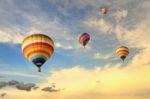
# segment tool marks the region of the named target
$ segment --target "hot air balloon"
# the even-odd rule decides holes
[[[127,56],[129,53],[129,49],[127,47],[123,46],[119,47],[116,51],[116,53],[124,62],[124,60]]]
[[[104,14],[107,14],[108,10],[108,8],[106,7],[102,7],[101,9],[100,7],[100,12]]]
[[[34,64],[38,67],[38,71],[41,72],[41,69],[40,69],[43,64],[50,58],[54,51],[54,44],[53,40],[49,37],[43,34],[35,34],[31,35],[25,38],[22,43],[22,51],[24,55],[28,60],[33,62],[33,64]]]
[[[81,44],[85,47],[89,41],[90,39],[90,35],[87,33],[81,33],[79,37],[79,43]]]

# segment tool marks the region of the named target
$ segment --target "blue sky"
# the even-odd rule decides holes
[[[148,53],[150,48],[148,44],[149,44],[149,37],[150,37],[148,28],[150,15],[149,12],[150,4],[149,0],[1,0],[0,3],[0,69],[0,77],[1,75],[0,81],[5,81],[16,80],[24,82],[30,82],[40,84],[45,82],[49,79],[48,81],[56,75],[65,71],[66,71],[67,75],[73,75],[76,71],[76,69],[88,71],[94,71],[96,67],[97,68],[105,69],[110,68],[122,68],[137,67],[136,70],[140,66],[149,66]],[[37,72],[37,68],[30,62],[24,57],[21,51],[21,43],[24,38],[35,33],[42,33],[47,35],[51,37],[54,41],[55,45],[55,49],[54,53],[50,59],[43,65],[41,73]],[[122,45],[129,47],[130,54],[123,63],[115,53],[115,50]],[[82,32],[90,33],[91,39],[85,49],[79,44],[78,39],[78,35]],[[104,6],[108,7],[108,13],[104,16],[99,10],[99,8]],[[67,72],[74,70],[75,68],[75,72],[74,71],[70,74]]]
[[[45,0],[41,2],[39,0],[31,1],[27,0],[27,1],[14,0],[16,1],[1,1],[1,27],[6,32],[11,32],[6,34],[8,34],[14,35],[12,36],[19,35],[26,35],[34,25],[38,25],[36,27],[40,29],[41,25],[43,29],[39,31],[47,34],[52,35],[54,40],[58,42],[63,42],[62,46],[66,43],[68,44],[65,46],[74,46],[72,47],[80,46],[80,48],[76,49],[55,48],[55,52],[51,59],[43,66],[43,72],[45,75],[48,74],[51,69],[57,69],[68,68],[72,67],[76,65],[85,65],[85,68],[91,68],[94,66],[92,65],[97,65],[101,64],[102,66],[109,62],[110,62],[111,65],[111,60],[116,62],[118,62],[112,59],[108,60],[97,60],[93,59],[93,52],[87,51],[79,45],[77,38],[79,33],[82,32],[86,32],[90,34],[91,34],[91,38],[93,43],[94,48],[93,51],[96,52],[100,52],[98,51],[104,52],[104,54],[110,53],[114,51],[113,46],[109,46],[109,45],[114,43],[115,37],[113,38],[109,38],[109,42],[106,37],[110,35],[102,35],[98,37],[97,39],[95,34],[99,31],[92,29],[92,30],[87,28],[82,21],[89,17],[94,16],[99,13],[99,6],[95,7],[89,4],[90,5],[82,5],[85,7],[80,7],[80,3],[72,1],[69,3],[70,2],[56,1],[49,1]],[[36,72],[36,68],[33,67],[34,65],[26,60],[22,54],[20,47],[20,42],[15,42],[15,38],[13,44],[11,41],[11,36],[7,43],[3,43],[2,41],[0,50],[2,51],[0,60],[1,62],[1,66],[2,70],[18,72],[21,72],[33,74]],[[30,80],[34,78],[30,77],[32,78],[26,78],[22,80],[26,80],[28,79]],[[11,77],[6,77],[6,79],[12,79],[12,75]],[[52,23],[55,26],[47,26]],[[20,79],[20,77],[15,77],[15,79]],[[35,81],[40,82],[35,77]],[[96,17],[100,18],[99,14]],[[40,74],[35,73],[39,76]],[[18,38],[23,40],[23,38]],[[111,39],[113,42],[111,43]],[[112,36],[111,33],[110,36]],[[112,56],[115,57],[115,55]],[[46,26],[43,25],[45,24]],[[70,40],[65,40],[68,39]]]
[[[58,43],[55,49],[55,52],[51,59],[46,62],[43,67],[43,75],[47,75],[51,69],[57,69],[70,68],[77,65],[82,65],[86,68],[93,68],[98,65],[103,67],[107,64],[115,64],[121,61],[118,58],[115,54],[115,49],[123,44],[128,45],[125,41],[118,40],[118,39],[111,29],[116,26],[121,24],[123,26],[128,29],[128,25],[129,26],[133,24],[137,24],[136,20],[140,21],[142,16],[139,16],[142,14],[134,13],[130,17],[130,14],[135,10],[140,10],[135,8],[130,9],[131,6],[135,6],[139,5],[140,6],[143,2],[139,0],[139,3],[135,3],[131,1],[125,3],[108,1],[103,3],[100,1],[96,0],[93,2],[89,1],[86,3],[83,1],[78,0],[76,1],[70,0],[72,1],[67,1],[59,0],[61,1],[49,0],[40,1],[38,0],[32,1],[28,0],[24,1],[16,0],[12,1],[8,0],[4,1],[4,0],[0,2],[1,6],[0,17],[1,19],[0,24],[2,33],[7,35],[2,36],[4,39],[1,44],[0,51],[3,52],[0,57],[1,67],[2,71],[10,71],[27,73],[35,75],[41,76],[41,74],[36,73],[36,69],[33,64],[27,61],[22,54],[20,47],[21,42],[27,35],[32,34],[38,32],[47,34],[53,38],[56,43]],[[78,42],[77,38],[80,32],[88,32],[91,36],[91,40],[88,46],[89,48],[84,49]],[[99,11],[100,6],[106,6],[110,7],[108,15],[102,15]],[[90,20],[103,22],[100,28],[92,26],[87,26],[90,24]],[[36,82],[40,82],[37,78],[27,77],[21,80],[26,80],[30,81],[31,79]],[[23,77],[20,77],[15,75],[10,77],[6,75],[7,77],[2,79],[6,80],[14,78],[19,79]],[[102,58],[98,59],[93,58],[95,53],[101,53],[98,55]],[[124,8],[126,12],[128,8],[128,16],[123,14]],[[112,25],[110,27],[104,25],[108,23]],[[117,16],[117,11],[120,11],[120,15]],[[128,58],[130,59],[133,57],[129,56]],[[109,20],[106,22],[103,20]],[[126,62],[122,64],[128,64]],[[17,42],[16,38],[19,39]],[[130,61],[127,59],[128,63]],[[130,21],[127,20],[130,18]],[[115,6],[112,5],[115,4]],[[131,17],[137,17],[135,18]],[[122,39],[122,37],[119,38]]]

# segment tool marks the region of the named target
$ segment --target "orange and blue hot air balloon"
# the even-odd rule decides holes
[[[35,34],[31,35],[25,38],[22,43],[22,51],[24,55],[28,60],[33,62],[38,68],[38,71],[41,72],[41,69],[40,69],[43,64],[50,58],[54,51],[54,44],[53,40],[49,37],[43,34]]]
[[[81,44],[85,47],[89,41],[90,39],[90,35],[87,33],[81,33],[79,37],[79,43]]]
[[[126,46],[122,46],[120,47],[116,50],[116,54],[124,61],[126,57],[127,57],[129,53],[129,50]]]

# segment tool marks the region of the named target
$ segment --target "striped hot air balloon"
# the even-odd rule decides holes
[[[90,39],[90,35],[87,33],[82,33],[81,35],[80,33],[79,39],[79,43],[83,45],[85,47],[89,41]]]
[[[124,62],[124,59],[128,56],[129,52],[129,49],[127,47],[123,46],[119,47],[116,51],[116,53]]]
[[[53,40],[49,37],[45,35],[41,34],[35,34],[31,35],[25,38],[22,43],[22,51],[24,55],[28,60],[33,62],[38,68],[38,71],[41,72],[41,71],[40,67],[50,58],[54,51],[54,44]]]

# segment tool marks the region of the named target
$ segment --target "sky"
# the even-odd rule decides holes
[[[102,98],[109,99],[150,99],[150,58],[150,44],[149,46],[150,38],[149,28],[150,24],[150,0],[0,0],[0,69],[0,98],[9,99],[17,99],[17,97],[22,96],[22,99],[30,98],[35,99],[45,99],[49,98],[54,99],[98,99]],[[27,60],[22,53],[21,48],[21,44],[24,38],[34,33],[41,33],[47,35],[53,39],[55,46],[54,52],[50,59],[42,66],[42,73],[37,72],[37,69],[35,65]],[[115,54],[115,50],[122,45],[129,47],[129,54],[123,63],[119,57]],[[83,32],[89,33],[91,38],[85,49],[78,41],[78,35]],[[102,7],[108,7],[108,13],[104,15],[98,10]]]

